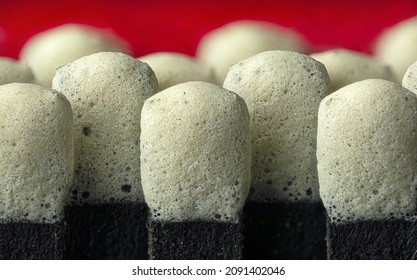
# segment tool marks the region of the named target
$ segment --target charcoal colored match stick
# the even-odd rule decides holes
[[[151,259],[242,259],[242,235],[241,212],[249,190],[250,176],[250,149],[249,114],[244,100],[234,93],[213,84],[202,82],[188,82],[173,86],[147,99],[143,108],[141,122],[142,131],[141,138],[141,167],[143,188],[146,202],[150,209],[149,251]]]
[[[395,83],[383,80],[371,79],[348,85],[325,98],[319,107],[317,148],[318,170],[320,185],[320,193],[328,214],[328,259],[415,259],[417,250],[417,225],[415,221],[417,197],[417,98],[415,94]]]
[[[325,66],[308,56],[299,53],[287,51],[267,51],[235,64],[231,67],[224,83],[224,87],[237,93],[246,101],[251,116],[252,170],[251,190],[244,211],[245,232],[244,255],[245,259],[326,259],[325,236],[325,212],[320,199],[316,165],[316,143],[317,113],[320,102],[328,93],[330,82]]]
[[[67,96],[71,103],[74,113],[75,153],[75,185],[71,193],[72,203],[69,207],[66,218],[68,225],[68,259],[147,259],[147,232],[146,223],[148,215],[142,191],[140,173],[140,116],[144,100],[157,91],[157,81],[153,72],[149,66],[127,55],[111,52],[103,52],[84,57],[59,68],[53,80],[53,87]]]
[[[73,152],[72,115],[70,104],[65,96],[55,91],[31,84],[12,83],[0,86],[0,220],[0,259],[18,259],[22,260],[43,259],[49,260],[64,259],[64,238],[65,234],[64,215],[64,210],[73,178]]]

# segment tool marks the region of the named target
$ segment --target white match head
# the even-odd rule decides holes
[[[168,221],[201,220],[215,220],[236,222],[243,207],[249,190],[250,176],[250,154],[249,115],[244,101],[236,94],[216,85],[203,82],[187,82],[169,88],[146,100],[142,113],[141,126],[142,126],[141,147],[142,182],[146,202],[150,208],[153,219]]]
[[[144,100],[154,94],[157,90],[157,81],[151,68],[147,65],[130,56],[119,53],[109,52],[103,52],[86,56],[59,68],[53,80],[53,88],[65,94],[71,102],[74,113],[75,157],[76,165],[75,189],[78,195],[77,199],[91,203],[99,203],[113,201],[143,201],[143,193],[141,188],[140,169],[140,116]]]
[[[197,57],[203,61],[214,67],[217,81],[218,84],[222,84],[231,65],[241,60],[246,59],[258,53],[270,50],[291,50],[301,52],[306,52],[308,47],[306,42],[296,31],[271,23],[259,21],[245,20],[232,22],[210,32],[203,37],[199,43],[197,50]]]
[[[344,49],[335,49],[309,55],[324,64],[328,72],[331,83],[331,92],[335,91],[351,83],[367,79],[376,78],[394,81],[395,77],[390,66],[372,57],[372,56],[357,52]]]
[[[27,65],[18,62],[18,61],[8,58],[4,57],[0,57],[0,85],[11,83],[24,83],[33,81],[33,76],[32,72]]]
[[[410,65],[403,77],[402,82],[402,86],[413,92],[417,94],[417,61]]]
[[[371,79],[354,83],[345,87],[326,97],[321,103],[319,110],[317,148],[318,169],[320,186],[320,194],[329,215],[333,222],[341,222],[368,219],[375,219],[400,218],[416,210],[417,196],[417,99],[416,95],[395,83],[377,79]]]
[[[299,53],[287,51],[270,51],[261,53],[232,66],[225,80],[224,87],[240,95],[246,101],[251,117],[252,167],[251,200],[266,202],[276,201],[319,200],[315,153],[316,143],[317,112],[320,102],[328,92],[330,82],[325,67],[320,63],[308,56]]]
[[[61,93],[32,84],[12,83],[0,86],[0,219],[5,222],[12,221],[53,222],[62,220],[65,206],[73,179],[73,153],[72,114],[70,103]]]
[[[192,81],[197,81],[214,82],[214,72],[212,68],[206,64],[197,60],[192,57],[180,53],[168,52],[157,52],[138,58],[139,60],[148,64],[154,71],[158,81],[160,91],[177,84]]]
[[[20,54],[21,61],[27,63],[32,70],[37,83],[43,86],[51,87],[51,83],[57,68],[62,65],[66,64],[86,55],[106,51],[116,51],[130,53],[127,43],[108,30],[93,27],[79,24],[64,24],[37,34],[31,38],[23,47]]]
[[[415,47],[415,43],[417,40],[417,17],[413,17],[403,21],[383,31],[377,40],[375,46],[375,51],[376,57],[390,65],[394,71],[397,80],[399,83],[410,65],[417,60],[417,50]]]

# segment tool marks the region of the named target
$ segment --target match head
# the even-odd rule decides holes
[[[391,66],[396,76],[397,81],[400,82],[408,67],[417,60],[417,51],[414,46],[417,39],[417,17],[414,17],[404,20],[382,32],[380,36],[377,38],[374,51],[377,58],[385,62]]]
[[[44,86],[51,87],[51,83],[57,68],[62,65],[66,64],[84,56],[99,52],[110,51],[129,53],[130,51],[127,43],[108,30],[101,29],[86,25],[78,24],[64,24],[39,33],[28,40],[23,47],[20,54],[20,60],[28,65],[32,69],[36,83]]]
[[[402,82],[402,86],[413,92],[417,94],[417,61],[415,62],[409,66],[406,72],[403,77]]]
[[[4,57],[0,57],[0,85],[11,83],[24,83],[33,81],[33,76],[32,72],[27,65],[18,62],[12,59]]]
[[[139,60],[148,64],[154,71],[158,81],[160,91],[177,84],[192,81],[214,82],[214,72],[212,68],[206,64],[197,60],[192,57],[180,53],[168,52],[157,52],[138,58]]]
[[[395,81],[396,78],[390,66],[366,54],[344,49],[335,49],[312,54],[310,56],[324,64],[328,72],[331,83],[331,93],[351,83],[367,79],[374,78],[384,79],[386,80]]]
[[[150,209],[153,219],[165,221],[210,220],[237,222],[249,191],[250,175],[250,153],[249,116],[245,102],[236,94],[216,85],[203,82],[187,82],[169,88],[146,100],[142,113],[141,124],[142,129],[141,140],[141,165],[142,183],[146,202]]]
[[[115,201],[143,201],[143,193],[141,188],[140,169],[140,116],[144,100],[154,94],[157,90],[157,80],[151,68],[147,65],[128,55],[112,52],[102,52],[83,57],[59,68],[53,80],[53,88],[67,96],[72,106],[74,113],[74,123],[76,171],[74,196],[75,201],[83,201],[93,203],[99,203]]]
[[[233,22],[227,24],[206,34],[199,43],[197,50],[197,58],[203,61],[214,67],[216,76],[217,84],[222,84],[232,64],[262,52],[272,50],[289,50],[301,52],[306,52],[308,47],[306,42],[302,36],[295,31],[275,24],[266,22],[249,20],[242,20]]]
[[[34,84],[13,83],[0,86],[0,217],[2,221],[56,222],[63,219],[63,211],[73,179],[73,155],[72,114],[70,103],[62,94],[50,89],[46,89]]]
[[[402,218],[412,214],[416,210],[417,196],[417,98],[415,94],[395,83],[378,79],[370,79],[351,84],[326,97],[321,103],[319,110],[318,125],[317,148],[318,169],[320,186],[320,194],[329,215],[333,222],[342,222],[369,219],[375,219]]]
[[[287,51],[267,51],[233,65],[230,70],[224,83],[224,87],[240,95],[247,103],[251,118],[252,165],[251,200],[262,202],[292,201],[305,200],[319,201],[317,172],[316,167],[316,141],[317,113],[320,102],[328,93],[330,82],[324,65],[308,56],[299,53]]]

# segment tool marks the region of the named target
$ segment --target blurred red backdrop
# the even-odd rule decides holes
[[[256,0],[228,0],[193,1],[147,0],[136,1],[110,0],[95,1],[79,0],[47,1],[0,0],[0,55],[17,58],[22,45],[35,33],[68,22],[88,24],[99,27],[108,27],[131,44],[134,55],[138,56],[157,51],[175,51],[193,55],[199,40],[207,32],[228,22],[241,19],[265,20],[295,29],[304,35],[313,45],[314,51],[337,47],[341,47],[371,53],[373,40],[387,27],[407,18],[417,15],[417,1],[413,0],[357,0],[345,1],[317,0],[313,1],[305,0]]]

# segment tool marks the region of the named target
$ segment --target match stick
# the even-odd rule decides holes
[[[252,171],[251,191],[244,212],[245,233],[244,254],[245,259],[326,259],[325,236],[325,211],[320,199],[316,165],[316,143],[317,113],[320,102],[328,93],[330,82],[325,67],[320,63],[308,56],[299,53],[287,51],[267,51],[235,64],[231,67],[224,83],[224,87],[239,94],[246,102],[251,115]]]
[[[213,84],[202,82],[186,82],[169,88],[146,100],[142,113],[141,124],[142,129],[141,140],[141,163],[142,181],[145,198],[150,210],[149,249],[151,259],[242,259],[242,235],[241,212],[249,190],[250,176],[250,150],[249,115],[244,100],[234,93]]]
[[[377,79],[370,79],[349,85],[328,96],[321,102],[318,119],[317,157],[320,186],[320,193],[328,214],[328,259],[416,259],[417,245],[417,225],[415,221],[416,213],[417,191],[417,98],[415,94],[395,83]]]
[[[64,215],[64,209],[73,178],[73,156],[72,113],[69,101],[61,94],[55,91],[31,84],[13,83],[0,86],[0,226],[0,259],[18,259],[22,260],[41,259],[51,260],[64,259],[64,238],[65,234]]]
[[[75,185],[71,192],[72,202],[67,211],[68,234],[68,259],[147,259],[147,232],[146,223],[148,215],[141,185],[140,170],[140,116],[144,100],[157,91],[157,82],[154,74],[150,67],[128,55],[112,52],[103,52],[84,57],[59,68],[53,80],[53,88],[65,94],[71,102],[74,113],[75,155]]]

